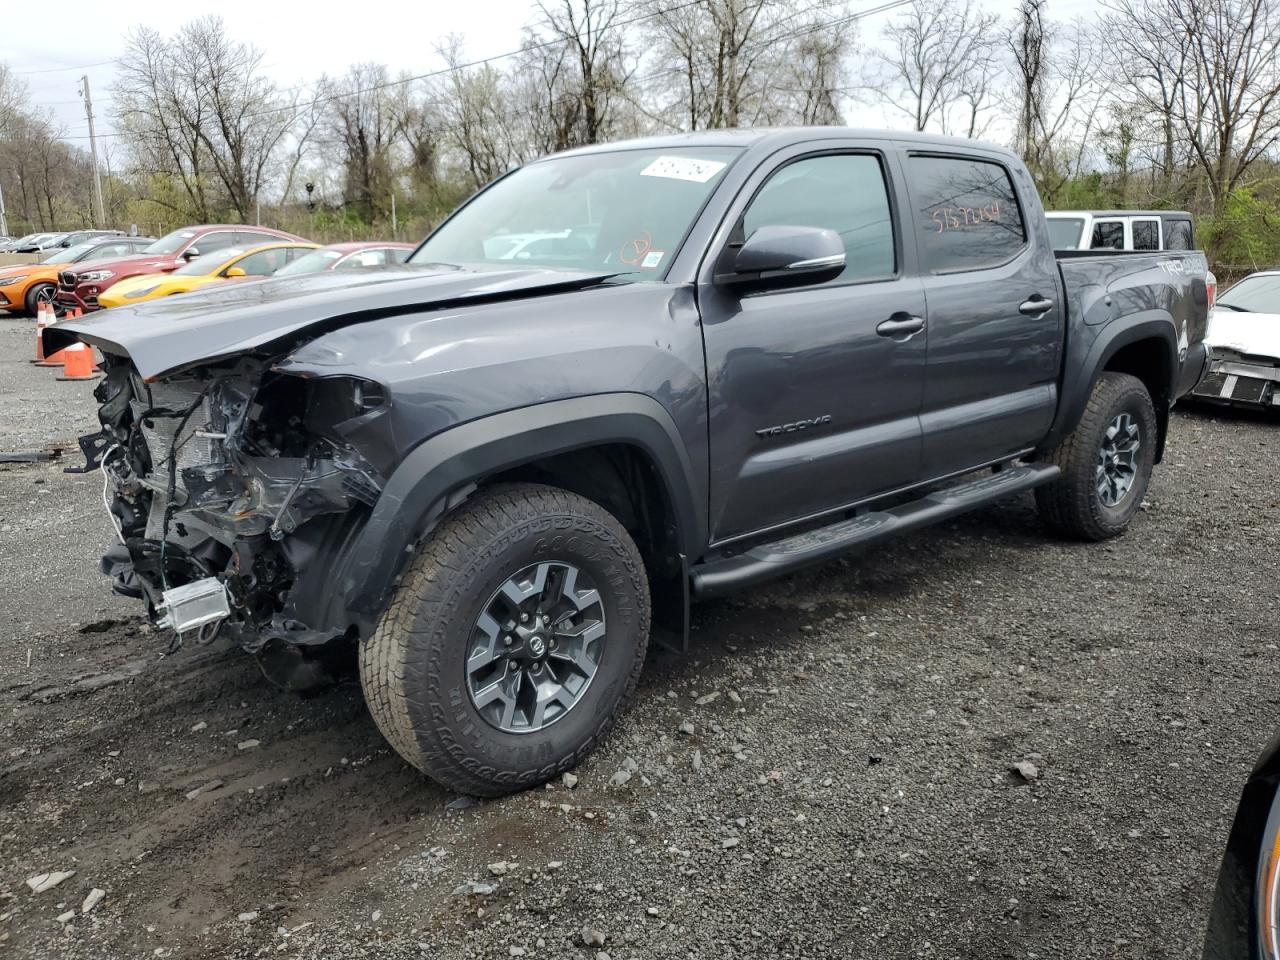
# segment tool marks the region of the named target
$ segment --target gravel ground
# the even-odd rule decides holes
[[[217,649],[166,650],[129,601],[112,598],[94,563],[111,532],[100,505],[100,475],[64,475],[57,463],[0,467],[0,956],[25,958],[258,957],[342,958],[577,957],[1175,958],[1197,956],[1207,904],[1238,790],[1276,721],[1277,448],[1269,420],[1192,411],[1174,416],[1168,452],[1131,532],[1101,547],[1062,543],[1047,536],[1026,497],[696,612],[694,651],[684,659],[656,653],[626,720],[568,784],[479,804],[447,794],[408,768],[381,741],[350,679],[301,694],[278,689],[279,664]],[[29,326],[0,319],[0,449],[71,436],[92,420],[88,389],[28,369]],[[58,887],[33,894],[24,881],[46,871],[75,871]],[[80,904],[94,887],[106,894],[87,915]]]

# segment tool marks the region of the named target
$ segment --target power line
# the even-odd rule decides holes
[[[20,76],[27,76],[81,70],[93,67],[121,62],[121,58],[117,57],[106,60],[90,63],[62,67],[25,71],[15,71],[13,75]]]
[[[564,39],[556,39],[524,47],[520,49],[372,86],[316,98],[310,101],[245,115],[242,119],[252,119],[286,111],[298,111],[306,107],[332,102],[413,82],[459,72],[531,51],[561,44]],[[768,38],[768,42],[777,42],[840,26],[906,5],[914,0],[890,0],[880,5],[858,12],[807,26],[773,37]],[[611,28],[619,28],[707,2],[707,0],[688,0],[683,3],[648,14],[612,24]],[[681,73],[684,67],[669,67],[635,79],[635,83],[642,83],[668,75]],[[457,130],[462,125],[431,126],[432,133],[438,134]],[[98,140],[128,136],[124,131],[98,134]],[[542,106],[554,106],[574,100],[576,95],[552,101]],[[86,136],[65,136],[57,138],[65,141],[90,139]],[[503,120],[519,115],[516,111],[496,115]],[[712,58],[702,58],[699,63],[710,63]]]
[[[556,38],[534,44],[529,44],[517,49],[415,75],[404,77],[367,87],[325,95],[300,103],[281,106],[246,115],[240,119],[248,120],[290,111],[296,112],[306,108],[450,74],[517,56],[528,52],[558,45],[564,42],[563,38]],[[609,23],[609,29],[617,29],[704,3],[709,0],[685,0],[685,2],[625,20]],[[126,136],[124,133],[101,134],[99,139],[109,136],[113,137]],[[87,139],[87,137],[64,137],[63,139]],[[119,62],[121,58],[117,58],[108,62]],[[296,90],[305,85],[287,89]]]

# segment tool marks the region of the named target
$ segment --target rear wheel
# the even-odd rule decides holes
[[[32,316],[36,316],[41,305],[53,305],[56,289],[54,284],[45,282],[32,285],[25,298],[25,307],[28,314]]]
[[[1146,494],[1155,458],[1158,429],[1151,397],[1142,381],[1128,374],[1109,372],[1102,375],[1094,386],[1084,414],[1074,432],[1047,458],[1063,470],[1059,479],[1036,489],[1036,502],[1042,517],[1056,531],[1095,542],[1123,533]]]
[[[482,492],[441,523],[416,555],[378,629],[359,651],[362,685],[376,723],[392,745],[409,762],[447,786],[465,793],[493,796],[540,783],[575,765],[603,738],[635,688],[644,659],[649,629],[649,595],[643,562],[631,538],[614,517],[593,502],[562,490],[529,484]]]

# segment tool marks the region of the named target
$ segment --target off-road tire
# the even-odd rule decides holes
[[[24,302],[25,311],[29,316],[36,317],[38,309],[37,295],[42,289],[47,288],[51,291],[55,289],[55,285],[51,283],[36,283],[28,290]]]
[[[410,563],[388,609],[372,637],[360,645],[359,666],[366,701],[380,731],[404,759],[448,788],[470,795],[497,796],[542,783],[577,765],[605,736],[635,690],[644,661],[649,633],[650,599],[644,563],[632,539],[614,517],[592,501],[557,488],[522,483],[483,490],[442,521],[428,536]],[[504,579],[541,559],[572,562],[590,574],[601,596],[607,625],[598,671],[578,702],[555,722],[535,732],[507,733],[488,723],[472,703],[465,666],[469,639],[480,611]]]
[[[1047,525],[1059,534],[1091,541],[1101,541],[1122,533],[1138,510],[1147,491],[1154,462],[1157,439],[1157,420],[1150,394],[1142,381],[1131,375],[1106,371],[1095,384],[1082,418],[1074,430],[1045,460],[1059,466],[1062,472],[1058,479],[1037,488],[1035,494],[1038,511]],[[1136,476],[1126,495],[1114,506],[1105,505],[1097,487],[1098,454],[1109,426],[1121,413],[1129,413],[1140,429]]]

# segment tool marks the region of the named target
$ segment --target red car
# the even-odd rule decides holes
[[[273,276],[300,275],[335,270],[347,270],[404,263],[416,244],[387,241],[362,241],[331,244],[305,254],[276,272]]]
[[[59,282],[54,304],[59,314],[78,306],[84,313],[99,309],[97,299],[100,293],[122,279],[145,274],[167,273],[203,254],[233,246],[250,246],[277,240],[302,241],[300,237],[268,228],[239,225],[205,225],[181,228],[157,240],[137,255],[110,260],[94,261],[89,269],[79,272],[72,266],[59,272]]]

